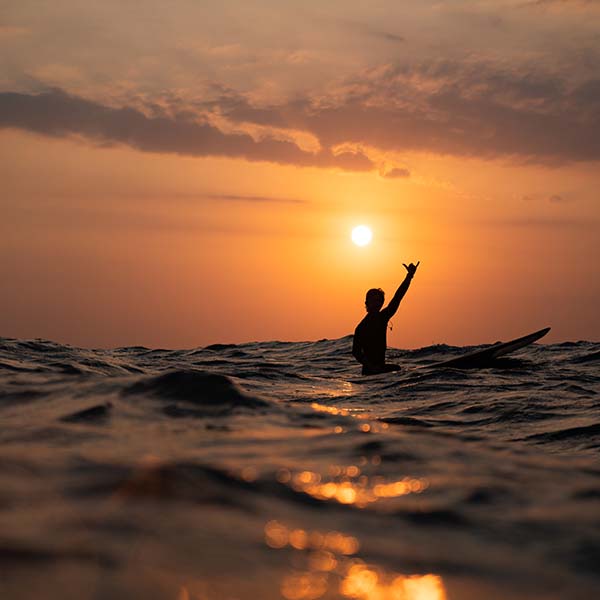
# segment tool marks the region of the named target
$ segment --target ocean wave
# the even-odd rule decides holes
[[[381,597],[393,596],[393,581],[404,591],[421,581],[423,596],[445,598],[425,586],[434,582],[460,598],[463,581],[484,581],[496,596],[515,598],[514,589],[527,591],[520,597],[592,598],[600,580],[597,568],[600,428],[598,417],[600,382],[596,359],[600,346],[591,342],[530,346],[506,361],[479,369],[431,369],[431,361],[456,357],[472,349],[438,345],[416,350],[391,350],[388,356],[402,366],[402,372],[363,378],[350,353],[351,337],[313,342],[259,342],[174,350],[135,346],[109,350],[92,350],[40,340],[0,339],[0,565],[7,598],[58,597],[67,589],[78,597],[241,598],[309,597],[311,581],[329,577],[328,597],[341,597],[340,586],[352,568]],[[242,583],[235,589],[226,587],[234,576]],[[265,586],[247,591],[250,580]],[[275,538],[265,533],[275,521]],[[469,597],[493,597],[478,590]],[[49,589],[47,581],[64,582]]]
[[[600,438],[600,423],[596,423],[592,424],[573,427],[565,428],[557,430],[534,434],[528,436],[524,439],[533,440],[540,442],[549,442],[569,440],[582,440],[589,441],[592,439]]]
[[[600,361],[600,350],[598,351],[592,352],[588,354],[577,356],[571,359],[571,362],[578,364]]]
[[[108,402],[103,404],[99,404],[88,408],[83,409],[61,417],[61,421],[69,423],[91,423],[95,424],[106,423],[113,408],[112,403]]]
[[[223,375],[203,371],[185,370],[173,371],[150,377],[145,377],[126,387],[121,393],[125,396],[138,396],[149,397],[164,401],[178,401],[194,405],[198,409],[195,414],[199,415],[201,410],[211,414],[218,413],[227,414],[234,410],[241,409],[256,409],[268,407],[269,403],[265,400],[242,392],[231,379]]]

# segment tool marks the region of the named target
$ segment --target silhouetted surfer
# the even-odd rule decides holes
[[[398,370],[399,365],[385,363],[387,325],[390,319],[396,312],[401,301],[409,288],[412,279],[421,261],[416,264],[410,263],[409,265],[403,264],[407,271],[407,275],[387,307],[382,309],[384,301],[384,290],[374,288],[369,290],[366,295],[365,303],[367,314],[355,329],[352,352],[357,361],[363,365],[362,374],[369,375]]]

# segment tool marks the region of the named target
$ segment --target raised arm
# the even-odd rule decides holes
[[[419,260],[416,265],[411,262],[409,265],[403,264],[407,271],[407,274],[404,280],[398,288],[389,304],[380,312],[389,319],[394,315],[398,309],[400,303],[410,286],[410,284],[420,262]]]

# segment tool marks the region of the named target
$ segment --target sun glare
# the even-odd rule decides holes
[[[352,231],[351,237],[354,244],[361,246],[366,246],[371,242],[372,238],[372,232],[370,228],[364,225],[360,225],[355,227]]]

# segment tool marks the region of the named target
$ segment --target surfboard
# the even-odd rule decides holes
[[[472,368],[484,365],[495,359],[513,352],[535,342],[543,337],[552,329],[548,327],[524,336],[505,342],[498,342],[488,347],[468,353],[458,357],[429,365],[425,368],[437,368],[441,367],[460,368]]]

